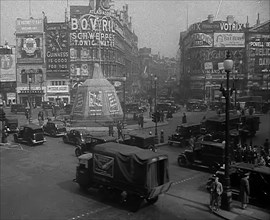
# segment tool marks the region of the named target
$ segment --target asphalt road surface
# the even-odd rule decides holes
[[[45,144],[33,147],[22,145],[13,145],[1,146],[0,150],[1,162],[1,219],[14,219],[29,220],[48,219],[52,220],[99,219],[113,219],[117,220],[132,219],[204,219],[215,219],[219,218],[208,211],[209,196],[205,188],[205,184],[210,174],[205,170],[191,169],[179,167],[176,159],[178,154],[185,149],[176,146],[170,146],[166,145],[159,148],[159,151],[166,152],[169,156],[169,166],[170,178],[174,183],[170,190],[159,198],[158,202],[154,205],[148,206],[144,206],[136,213],[130,211],[124,206],[110,199],[110,195],[102,196],[94,189],[84,192],[80,191],[78,185],[72,181],[75,177],[75,172],[77,161],[74,151],[74,146],[63,143],[62,138],[55,138],[47,137],[47,141]],[[262,143],[266,137],[270,135],[269,124],[269,115],[265,115],[262,120],[261,129],[253,140],[256,143]],[[177,113],[166,127],[159,127],[159,133],[162,128],[166,136],[172,133],[181,120],[181,113]],[[188,113],[187,118],[195,121],[201,119],[205,113]]]

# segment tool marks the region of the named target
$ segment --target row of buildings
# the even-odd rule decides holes
[[[138,49],[138,38],[132,28],[132,22],[131,18],[128,14],[128,5],[124,5],[122,10],[115,10],[105,1],[95,1],[91,0],[88,6],[70,6],[70,11],[69,16],[65,18],[65,22],[49,22],[44,13],[41,19],[21,19],[19,17],[16,21],[16,45],[13,47],[6,45],[0,48],[1,68],[0,81],[1,87],[0,100],[4,101],[8,105],[15,103],[23,103],[27,104],[30,101],[36,105],[40,105],[42,101],[63,102],[69,103],[73,101],[78,87],[88,78],[92,77],[95,62],[99,63],[102,68],[103,74],[114,85],[119,96],[123,101],[123,86],[125,85],[126,93],[136,97],[145,96],[149,91],[149,83],[153,79],[153,75],[158,75],[159,79],[162,80],[176,74],[174,69],[177,61],[155,55],[153,55],[150,48],[144,48]]]
[[[248,18],[245,24],[236,22],[233,16],[228,16],[225,21],[221,20],[215,21],[213,15],[209,15],[207,20],[195,23],[189,26],[188,30],[180,33],[179,49],[180,55],[179,61],[180,73],[179,89],[183,99],[194,98],[202,99],[210,101],[221,98],[220,86],[225,85],[226,75],[223,67],[223,63],[227,50],[231,52],[234,63],[234,68],[230,76],[230,88],[232,88],[237,92],[233,96],[257,95],[262,96],[266,100],[270,100],[270,33],[270,20],[261,24],[258,13],[257,23],[253,26],[249,26]]]

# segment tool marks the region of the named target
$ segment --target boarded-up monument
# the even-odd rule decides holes
[[[123,113],[116,91],[114,87],[108,80],[104,78],[100,65],[96,63],[94,67],[93,79],[87,79],[80,87],[79,85],[73,106],[71,114],[73,121],[82,122],[86,123],[97,122],[102,122],[102,123],[119,119],[123,117]]]

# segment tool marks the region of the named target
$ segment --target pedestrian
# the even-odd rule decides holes
[[[29,117],[29,110],[27,109],[25,109],[25,114],[27,121]]]
[[[223,192],[223,188],[222,183],[219,182],[219,178],[216,176],[215,175],[215,180],[212,184],[210,188],[211,188],[210,191],[212,191],[212,195],[210,207],[212,211],[218,211],[220,209],[221,203],[221,196]]]
[[[114,136],[113,123],[112,121],[109,125],[109,136],[113,136],[112,137]]]
[[[264,150],[267,156],[268,154],[269,156],[269,148],[270,144],[269,143],[269,139],[267,138],[264,143],[263,146],[264,146]]]
[[[242,206],[243,209],[246,209],[247,205],[249,201],[250,188],[249,183],[249,173],[245,173],[243,177],[241,178],[240,185],[240,199]]]
[[[164,111],[162,110],[160,114],[161,122],[164,122]]]
[[[2,143],[7,143],[7,138],[9,134],[10,130],[7,126],[4,126],[4,128],[2,132]]]
[[[183,113],[182,120],[183,125],[185,123],[187,123],[187,118],[185,113]]]
[[[118,138],[119,140],[121,136],[123,139],[122,135],[122,125],[120,121],[118,121],[117,126],[118,134]]]
[[[258,161],[257,165],[260,166],[265,166],[266,165],[265,158],[264,160],[263,156],[259,155]]]
[[[140,125],[143,130],[144,122],[144,117],[142,113],[140,115]]]

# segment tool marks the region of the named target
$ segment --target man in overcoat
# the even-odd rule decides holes
[[[249,173],[245,173],[241,180],[240,185],[240,200],[242,204],[242,208],[245,209],[246,209],[247,205],[249,201],[250,188],[249,183]]]

